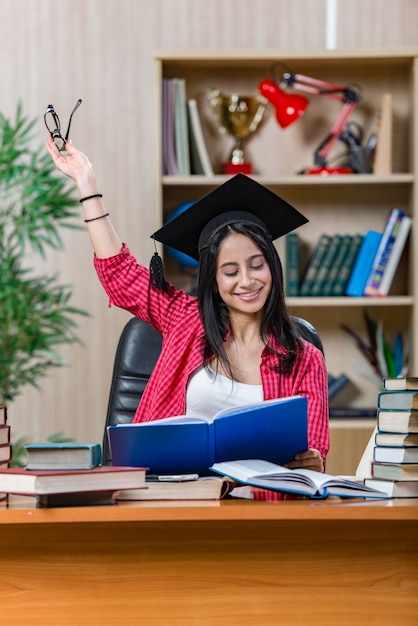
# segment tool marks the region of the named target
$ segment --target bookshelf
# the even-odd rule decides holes
[[[310,219],[298,232],[307,257],[322,233],[365,233],[368,229],[383,230],[391,207],[398,207],[413,219],[411,233],[388,296],[382,298],[316,297],[299,297],[287,298],[291,313],[305,318],[315,325],[323,341],[328,369],[335,376],[345,372],[352,382],[345,401],[352,407],[368,407],[376,405],[377,385],[367,375],[368,365],[350,338],[340,328],[345,323],[367,340],[364,311],[383,326],[388,341],[401,329],[407,342],[411,374],[417,374],[418,334],[418,249],[416,244],[418,209],[418,129],[416,105],[418,98],[418,49],[395,48],[321,51],[281,50],[160,51],[155,57],[157,110],[156,119],[157,147],[161,146],[162,78],[184,77],[187,97],[197,100],[205,140],[215,176],[162,176],[162,150],[157,150],[156,176],[158,201],[156,219],[158,226],[181,203],[199,198],[228,179],[220,173],[233,144],[231,137],[218,131],[215,117],[207,102],[206,91],[214,86],[227,94],[254,95],[260,81],[270,77],[273,64],[281,61],[292,71],[340,84],[355,84],[360,86],[363,98],[349,119],[361,124],[366,139],[373,133],[382,101],[387,93],[392,94],[392,172],[388,174],[349,174],[329,176],[297,175],[299,170],[313,165],[313,153],[337,117],[341,105],[329,98],[312,97],[309,109],[299,121],[284,130],[277,125],[272,107],[268,107],[262,123],[245,144],[245,151],[253,166],[253,176],[290,202]],[[331,438],[333,445],[327,471],[338,473],[353,473],[375,422],[369,418],[331,419]],[[191,275],[167,257],[165,261],[167,277],[180,287],[190,288]],[[277,243],[282,262],[285,266],[284,240]],[[337,145],[330,154],[330,160],[345,150]],[[345,449],[345,441],[349,442],[349,453]]]

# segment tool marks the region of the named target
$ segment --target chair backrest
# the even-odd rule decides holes
[[[125,325],[118,343],[114,364],[106,418],[105,429],[103,441],[103,464],[111,464],[111,456],[106,429],[108,426],[132,422],[135,413],[149,378],[153,370],[161,350],[162,339],[160,334],[151,326],[138,318],[134,317]],[[323,352],[322,342],[315,328],[303,318],[293,317],[301,337],[312,343]]]

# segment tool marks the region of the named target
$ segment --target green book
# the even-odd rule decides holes
[[[311,295],[310,292],[326,252],[331,242],[331,236],[323,233],[320,237],[313,251],[304,277],[300,289],[299,295],[303,296],[307,296]]]
[[[334,296],[339,296],[344,295],[347,284],[361,245],[364,235],[358,234],[353,236],[351,244],[348,249],[344,258],[333,287],[332,294]]]
[[[324,285],[322,289],[322,296],[331,296],[333,287],[336,280],[344,259],[347,253],[348,248],[351,244],[353,237],[352,235],[347,234],[342,236],[342,240],[336,256],[329,271]]]
[[[317,274],[310,291],[310,296],[323,296],[323,289],[330,270],[333,264],[341,244],[342,239],[341,235],[336,234],[332,238],[330,243],[325,253]]]
[[[300,256],[299,237],[297,233],[289,233],[285,239],[286,276],[285,289],[286,296],[291,297],[299,296],[300,268]]]

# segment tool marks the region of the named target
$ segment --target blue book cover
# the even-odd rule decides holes
[[[259,458],[276,463],[283,464],[293,459],[296,454],[308,448],[307,433],[307,398],[299,396],[291,396],[221,411],[209,422],[202,418],[190,416],[178,416],[147,422],[132,424],[124,424],[108,427],[108,433],[113,465],[148,467],[151,474],[175,474],[196,473],[202,476],[210,474],[209,468],[215,463],[229,460]]]
[[[382,234],[376,231],[370,230],[365,234],[345,291],[345,295],[355,297],[362,297],[364,294],[364,290],[369,276],[372,269],[374,260],[382,238]]]

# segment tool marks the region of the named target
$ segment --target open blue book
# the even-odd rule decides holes
[[[308,496],[312,498],[325,498],[329,496],[366,498],[387,498],[388,494],[356,482],[339,477],[311,470],[301,469],[292,470],[266,461],[251,459],[216,463],[211,467],[213,471],[243,484],[261,488],[293,493]]]
[[[190,416],[176,416],[148,422],[133,424],[124,424],[108,427],[108,434],[113,464],[149,468],[149,472],[155,474],[175,474],[196,473],[202,476],[210,474],[210,467],[215,463],[230,460],[253,458],[261,458],[275,463],[282,464],[292,460],[296,454],[308,448],[307,433],[307,398],[299,396],[292,396],[224,410],[218,413],[209,421],[202,418]]]

